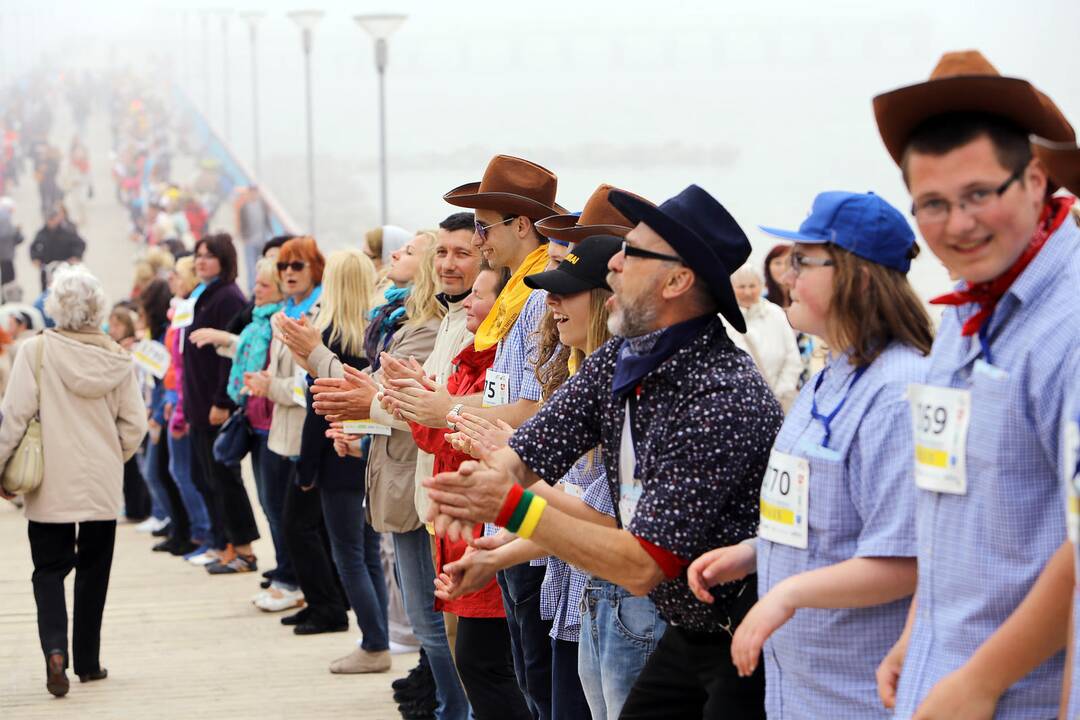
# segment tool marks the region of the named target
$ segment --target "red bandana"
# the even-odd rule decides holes
[[[1017,278],[1037,255],[1048,239],[1062,224],[1069,215],[1069,211],[1076,198],[1070,197],[1051,197],[1041,213],[1038,227],[1027,248],[1008,270],[993,280],[967,285],[966,289],[956,291],[931,299],[930,304],[958,306],[976,302],[981,308],[965,322],[962,328],[962,336],[975,335],[986,320],[992,315],[997,303]]]

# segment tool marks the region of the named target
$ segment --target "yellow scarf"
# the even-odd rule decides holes
[[[532,291],[523,282],[526,276],[544,271],[547,261],[547,247],[545,243],[532,251],[512,275],[487,316],[476,331],[474,345],[476,351],[483,351],[499,343],[514,325],[525,303]]]

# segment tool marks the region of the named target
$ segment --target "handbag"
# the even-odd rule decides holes
[[[213,444],[213,453],[215,461],[230,467],[239,465],[242,460],[251,450],[254,432],[244,409],[240,408],[231,415],[221,427]]]
[[[40,380],[45,340],[43,336],[38,339],[34,374],[38,408],[33,418],[28,423],[23,438],[9,459],[4,469],[0,484],[5,492],[14,495],[23,495],[33,492],[39,488],[43,479],[43,446],[40,419]]]

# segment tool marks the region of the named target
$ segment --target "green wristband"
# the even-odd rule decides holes
[[[516,533],[525,517],[535,495],[529,491],[525,491],[519,501],[506,525],[506,529],[513,533]]]

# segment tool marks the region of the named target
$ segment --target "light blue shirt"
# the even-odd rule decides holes
[[[910,346],[893,342],[852,385],[854,369],[844,354],[832,358],[818,375],[825,374],[815,396],[820,413],[828,415],[847,395],[847,401],[832,420],[828,449],[821,446],[825,436],[824,424],[811,414],[816,378],[805,384],[775,440],[774,450],[809,460],[808,546],[805,550],[758,538],[758,597],[788,577],[857,557],[914,557],[916,553],[915,524],[915,488],[911,478],[914,458],[913,429],[905,391],[909,383],[923,383],[930,361]],[[766,677],[766,711],[769,718],[826,718],[830,720],[892,717],[877,697],[875,668],[901,635],[911,598],[873,607],[854,609],[801,609],[767,641],[764,650]]]
[[[937,682],[966,663],[977,648],[1015,611],[1066,536],[1060,470],[1060,418],[1069,381],[1060,367],[1080,341],[1080,313],[1076,313],[1080,271],[1080,228],[1068,217],[998,303],[987,332],[994,364],[1004,377],[974,370],[982,349],[976,336],[961,337],[961,324],[978,309],[974,304],[946,310],[932,353],[927,384],[971,390],[971,415],[966,448],[967,492],[964,496],[918,490],[917,520],[919,580],[917,592],[918,608],[898,689],[895,718],[909,718]],[[1058,653],[1001,695],[995,718],[1002,719],[1056,718],[1065,653]]]
[[[492,371],[507,373],[509,377],[509,404],[522,399],[537,401],[541,400],[541,388],[536,377],[535,366],[538,356],[538,328],[546,310],[546,291],[534,289],[527,299],[514,325],[499,344],[492,367]]]
[[[1072,609],[1073,619],[1073,659],[1067,717],[1074,718],[1080,716],[1080,624],[1080,551],[1074,545],[1074,580]],[[1070,423],[1080,423],[1080,345],[1074,351],[1069,362],[1062,365],[1063,374],[1070,386],[1068,391],[1060,424],[1063,439],[1066,426]],[[1071,465],[1066,463],[1066,455],[1064,445],[1061,451],[1062,480],[1071,483],[1080,491],[1080,473],[1075,461]]]

